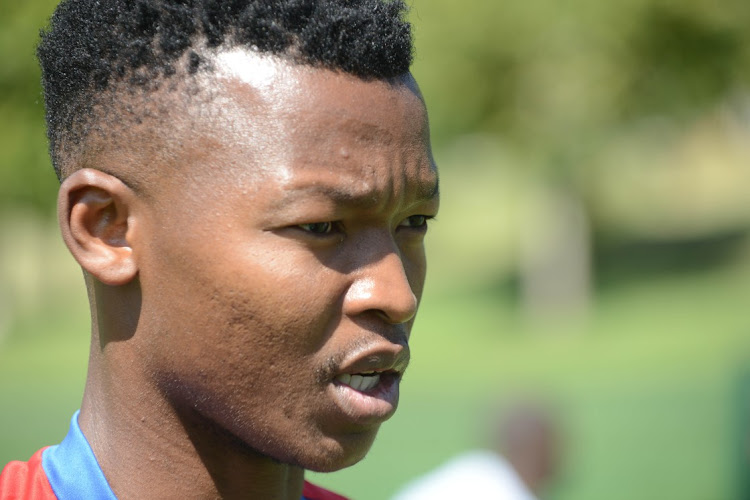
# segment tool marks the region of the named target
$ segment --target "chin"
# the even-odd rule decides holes
[[[369,451],[377,434],[377,430],[360,434],[352,435],[337,439],[329,438],[328,443],[321,444],[314,453],[300,464],[304,469],[316,472],[320,472],[324,473],[337,471],[354,465],[363,459]]]

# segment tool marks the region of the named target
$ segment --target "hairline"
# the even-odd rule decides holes
[[[176,138],[178,129],[169,126],[167,134],[161,134],[159,125],[176,124],[173,113],[182,109],[189,122],[219,116],[223,111],[212,106],[220,93],[217,82],[234,80],[259,88],[253,83],[232,72],[222,59],[227,55],[240,53],[262,63],[297,70],[324,72],[366,82],[383,82],[388,84],[409,86],[424,103],[422,96],[410,70],[398,75],[386,77],[363,76],[337,68],[332,68],[297,58],[290,54],[276,54],[237,44],[228,43],[214,48],[202,47],[199,51],[204,63],[196,73],[189,73],[182,64],[174,75],[162,76],[150,86],[141,86],[130,83],[127,76],[113,82],[106,88],[95,93],[97,98],[91,105],[92,111],[86,121],[76,126],[84,129],[79,142],[66,152],[66,140],[59,145],[60,175],[61,182],[74,172],[83,168],[93,168],[114,176],[136,191],[145,191],[143,184],[147,184],[148,173],[141,167],[129,173],[121,169],[108,167],[102,164],[100,155],[113,156],[116,151],[142,153],[144,142],[131,140],[133,136],[168,142]],[[156,151],[169,155],[170,147]]]

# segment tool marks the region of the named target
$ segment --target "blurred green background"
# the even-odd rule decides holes
[[[384,500],[406,482],[463,450],[488,445],[487,410],[522,396],[552,401],[564,432],[562,473],[545,498],[561,500],[672,499],[689,500],[750,499],[750,313],[750,41],[750,4],[744,1],[672,0],[569,1],[543,0],[474,1],[414,0],[411,12],[417,47],[414,71],[430,108],[434,148],[442,171],[442,210],[428,237],[431,270],[420,316],[413,334],[413,364],[405,380],[399,412],[383,429],[369,457],[353,468],[313,479],[360,500]],[[28,458],[37,448],[60,441],[81,398],[88,345],[88,311],[81,274],[59,240],[54,218],[56,181],[47,157],[38,71],[33,54],[37,36],[56,1],[0,2],[0,397],[0,462]]]

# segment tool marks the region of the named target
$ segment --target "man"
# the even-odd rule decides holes
[[[356,463],[367,453],[379,426],[396,411],[400,380],[409,360],[408,339],[425,280],[424,233],[438,206],[438,178],[430,150],[425,107],[410,72],[411,38],[402,3],[376,0],[279,0],[275,1],[163,0],[62,0],[38,49],[43,72],[51,155],[60,180],[59,218],[64,240],[84,272],[91,306],[92,330],[89,370],[82,405],[63,444],[37,452],[28,463],[12,462],[0,476],[0,498],[170,498],[327,499],[340,497],[304,482],[304,470],[333,471]]]

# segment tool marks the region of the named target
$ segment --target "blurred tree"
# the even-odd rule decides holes
[[[644,11],[643,20],[634,31],[628,71],[633,75],[622,99],[623,109],[620,120],[637,119],[645,115],[667,114],[673,117],[680,117],[712,107],[730,93],[735,85],[744,83],[741,72],[743,39],[739,26],[718,25],[707,20],[698,12],[691,13],[660,5],[654,5]]]
[[[44,124],[44,113],[40,85],[40,75],[34,53],[39,30],[57,2],[50,0],[36,0],[32,2],[0,2],[0,60],[4,61],[0,67],[0,155],[0,209],[20,206],[51,214],[55,202],[57,182],[48,158]]]
[[[430,105],[435,141],[439,146],[459,135],[478,132],[490,132],[528,148],[554,150],[574,148],[567,138],[605,126],[617,128],[648,116],[662,113],[681,119],[686,111],[697,113],[713,105],[747,80],[750,54],[750,36],[744,28],[750,17],[750,3],[658,0],[626,0],[615,2],[534,0],[476,1],[469,6],[447,0],[414,0],[413,15],[417,37],[415,70]],[[592,139],[606,137],[609,133],[597,133]]]
[[[750,4],[737,1],[726,2],[658,0],[624,0],[617,2],[534,0],[518,0],[471,2],[471,6],[446,0],[415,1],[414,10],[418,48],[415,70],[430,108],[435,140],[438,147],[450,143],[456,136],[481,132],[493,135],[529,161],[517,166],[528,170],[551,202],[539,204],[532,212],[547,211],[520,223],[524,226],[538,226],[538,220],[555,221],[558,227],[544,238],[523,236],[520,252],[522,290],[528,292],[527,303],[538,311],[586,303],[589,266],[580,263],[588,259],[591,225],[597,222],[591,211],[598,170],[597,156],[632,130],[655,117],[677,128],[723,103],[733,94],[745,92],[750,44],[745,22],[750,19]]]

